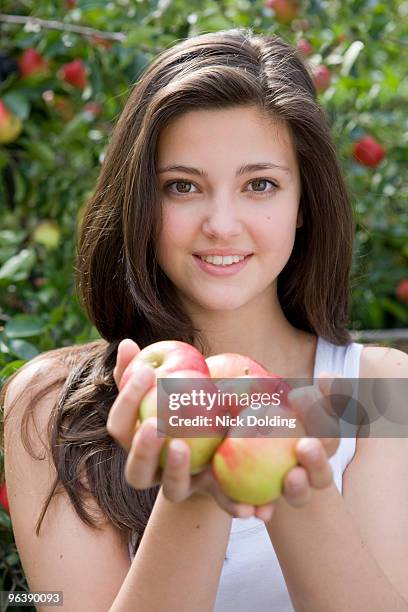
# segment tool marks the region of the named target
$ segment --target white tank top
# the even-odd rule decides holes
[[[231,529],[213,612],[248,612],[252,610],[259,612],[293,612],[293,608],[281,569],[264,522],[256,517],[232,519]],[[313,377],[313,382],[324,371],[354,379],[359,378],[360,357],[363,344],[353,343],[347,346],[337,346],[318,336]],[[356,445],[355,435],[352,437],[342,437],[336,453],[329,459],[333,472],[333,479],[340,493],[342,493],[342,474],[354,456]],[[357,395],[356,382],[353,386],[353,398]],[[129,541],[129,557],[133,559],[131,545]],[[259,580],[266,575],[269,580]]]

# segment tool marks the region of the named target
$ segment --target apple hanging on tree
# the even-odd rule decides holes
[[[81,59],[75,59],[73,61],[63,65],[60,72],[61,78],[71,85],[77,88],[82,89],[86,88],[87,82],[87,78],[85,65]]]
[[[5,481],[0,486],[0,504],[4,509],[8,514],[10,511],[8,499],[7,494],[6,484]]]
[[[306,57],[310,56],[313,52],[313,47],[309,41],[305,38],[301,38],[297,43],[297,49],[301,52],[304,57]]]
[[[18,60],[18,65],[20,74],[22,78],[26,78],[33,74],[38,73],[45,72],[48,68],[48,63],[38,51],[34,48],[31,47],[24,50],[22,54]]]
[[[20,134],[23,127],[21,119],[13,114],[7,107],[4,102],[0,99],[0,144],[7,144],[12,142],[16,140]]]
[[[312,69],[312,75],[315,86],[318,92],[322,92],[326,90],[329,86],[331,81],[331,72],[325,65],[321,64],[316,66]]]
[[[399,300],[408,304],[408,278],[404,279],[402,279],[398,284],[396,290],[396,294]]]
[[[264,6],[273,10],[276,19],[279,23],[284,24],[289,24],[298,16],[299,12],[299,3],[295,0],[265,0],[265,4]]]
[[[368,167],[375,167],[382,161],[385,156],[385,150],[381,144],[372,136],[366,135],[361,138],[354,143],[352,151],[353,156],[356,161],[361,164]]]

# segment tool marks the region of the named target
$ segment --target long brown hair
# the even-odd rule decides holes
[[[77,246],[76,269],[77,291],[87,315],[99,331],[103,339],[80,346],[57,349],[49,354],[64,364],[66,373],[51,383],[62,391],[50,418],[49,444],[58,474],[35,528],[38,535],[43,517],[59,483],[65,488],[79,516],[89,525],[98,528],[97,522],[85,508],[85,495],[92,494],[104,517],[113,523],[127,540],[132,531],[141,538],[151,512],[159,487],[138,491],[129,486],[124,477],[126,454],[106,431],[107,416],[117,393],[112,374],[119,342],[124,338],[132,338],[141,348],[160,339],[176,339],[192,343],[206,355],[208,348],[179,301],[176,289],[158,265],[155,256],[155,237],[161,228],[161,210],[156,168],[156,146],[161,130],[174,118],[192,109],[221,109],[245,105],[255,106],[268,116],[285,122],[292,135],[301,177],[301,207],[304,225],[297,230],[293,253],[278,279],[278,295],[283,311],[291,324],[341,346],[352,342],[348,330],[350,279],[354,227],[350,197],[340,168],[325,112],[318,103],[312,77],[297,51],[280,37],[254,34],[249,27],[202,34],[182,41],[161,53],[139,78],[115,127],[93,195],[87,202]],[[8,381],[0,397],[0,405],[4,399]],[[80,474],[86,473],[86,488]],[[42,388],[37,401],[48,389]]]

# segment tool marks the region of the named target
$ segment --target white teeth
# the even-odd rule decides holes
[[[237,263],[245,258],[245,256],[237,256],[239,255],[231,256],[219,256],[217,255],[213,256],[202,256],[200,257],[202,260],[215,265],[230,265],[234,263]]]

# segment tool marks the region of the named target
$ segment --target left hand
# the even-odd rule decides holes
[[[284,483],[283,496],[288,503],[295,507],[303,507],[310,501],[312,494],[312,489],[322,489],[330,486],[333,482],[331,465],[328,460],[336,451],[340,442],[340,432],[338,415],[342,413],[351,395],[351,390],[346,379],[323,372],[319,377],[318,386],[313,385],[297,389],[288,396],[290,408],[294,410],[301,421],[308,436],[313,435],[317,436],[319,430],[326,435],[330,434],[335,437],[304,437],[299,439],[296,445],[296,452],[299,464],[290,470],[285,476]],[[339,390],[334,397],[334,389]]]

